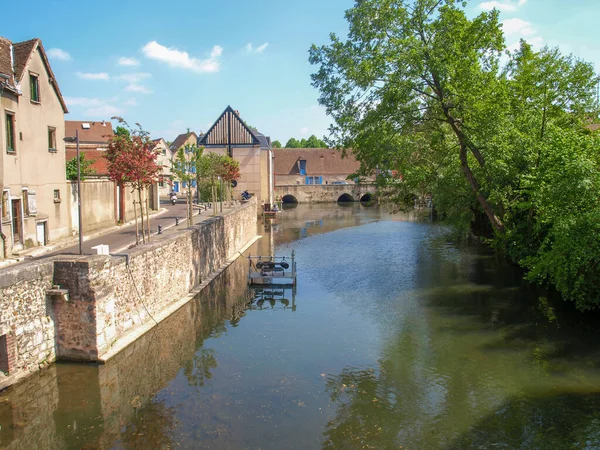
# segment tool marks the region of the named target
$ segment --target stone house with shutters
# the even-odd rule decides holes
[[[343,158],[340,151],[334,149],[320,148],[278,148],[273,150],[274,156],[275,186],[304,185],[318,185],[355,183],[346,179],[348,176],[359,171],[360,163],[349,153]]]
[[[211,152],[228,155],[239,162],[241,176],[233,192],[234,198],[239,199],[242,192],[246,190],[257,197],[258,204],[273,204],[274,200],[273,193],[274,186],[273,171],[273,152],[270,137],[266,136],[258,131],[249,127],[240,117],[239,112],[228,106],[206,133],[202,135],[198,141],[199,145],[204,146],[206,152]]]
[[[65,135],[64,115],[68,111],[41,41],[37,39],[14,43],[5,38],[0,37],[0,138],[0,184],[2,188],[0,231],[0,258],[4,258],[23,249],[47,244],[52,241],[70,234],[70,212],[66,202],[65,151],[64,139]]]

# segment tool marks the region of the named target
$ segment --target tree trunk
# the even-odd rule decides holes
[[[142,241],[145,245],[146,239],[145,235],[144,218],[143,204],[142,199],[141,188],[137,188],[138,193],[138,197],[140,208],[141,223],[142,235]]]
[[[481,192],[479,183],[473,174],[468,164],[467,153],[467,147],[461,144],[460,156],[461,166],[464,173],[474,192],[479,203],[483,209],[495,230],[500,233],[504,233],[506,229],[498,217],[497,217],[487,199]]]
[[[136,245],[139,245],[139,227],[137,217],[137,211],[136,202],[134,199],[133,203],[134,207],[134,218],[136,230]]]
[[[150,234],[151,236],[150,227],[149,209],[148,192],[147,190],[146,195],[145,201],[146,213],[147,235],[148,242],[150,242]]]
[[[192,196],[191,185],[190,183],[190,188],[188,191],[187,212],[187,217],[188,227],[191,227],[193,224],[192,203]]]

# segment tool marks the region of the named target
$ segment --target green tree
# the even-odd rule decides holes
[[[280,141],[276,140],[272,142],[272,148],[281,148],[282,146]]]
[[[351,27],[346,43],[332,33],[330,46],[311,47],[309,61],[321,67],[312,77],[314,86],[320,89],[320,101],[335,121],[330,130],[333,140],[341,148],[352,148],[359,160],[377,167],[380,150],[399,136],[403,137],[403,145],[418,147],[411,137],[419,133],[444,133],[444,139],[451,139],[464,176],[476,200],[497,232],[504,232],[504,226],[498,215],[498,205],[491,203],[482,183],[486,161],[485,142],[496,125],[489,118],[494,116],[505,100],[502,96],[505,92],[502,78],[498,77],[499,58],[505,46],[497,11],[483,12],[472,20],[468,19],[459,1],[415,0],[410,7],[407,2],[390,2],[386,0],[364,0],[345,13]],[[371,138],[378,133],[381,140],[378,145]],[[427,123],[439,124],[428,129]]]
[[[131,134],[129,129],[127,127],[123,126],[117,126],[115,130],[115,135],[118,136],[129,138]]]
[[[80,153],[79,157],[80,167],[81,180],[83,181],[87,177],[96,174],[95,170],[91,168],[96,160],[90,160],[86,159],[84,153]],[[66,162],[66,178],[71,181],[77,181],[77,157],[75,157]]]
[[[193,223],[192,198],[192,185],[194,181],[198,189],[198,184],[197,180],[202,166],[202,158],[204,147],[199,147],[193,144],[188,144],[178,150],[171,160],[171,171],[176,177],[180,181],[188,186],[186,198],[187,210],[187,223],[190,227]]]
[[[287,142],[285,146],[285,148],[301,148],[300,143],[297,139],[293,138],[290,138]]]

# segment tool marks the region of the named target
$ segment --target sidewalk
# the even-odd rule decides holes
[[[131,221],[123,225],[119,225],[84,236],[82,248],[84,254],[93,254],[97,253],[92,247],[99,245],[109,245],[110,253],[119,253],[135,245],[136,239],[135,221]],[[150,225],[151,235],[157,235],[159,225],[162,233],[173,232],[177,229],[186,229],[186,203],[180,200],[176,205],[165,204],[161,209],[150,216]],[[75,236],[45,247],[38,247],[19,252],[19,255],[7,260],[0,262],[0,268],[26,261],[39,258],[44,258],[60,254],[79,254],[79,239]],[[197,224],[213,216],[213,209],[201,210],[194,204],[193,224]],[[239,205],[235,201],[232,208],[228,208],[224,202],[223,206],[223,213],[227,212]],[[220,204],[216,203],[217,210]]]

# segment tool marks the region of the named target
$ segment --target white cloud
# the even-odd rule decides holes
[[[502,12],[513,12],[517,10],[517,9],[525,4],[527,0],[519,0],[516,2],[510,0],[504,1],[499,1],[494,0],[483,2],[479,4],[479,8],[487,11],[491,11],[492,9],[496,9]]]
[[[534,35],[535,31],[532,27],[530,23],[526,21],[519,18],[513,18],[502,21],[502,28],[504,32],[507,36],[518,36],[522,37]]]
[[[77,76],[83,79],[92,80],[101,80],[106,81],[110,79],[110,77],[108,73],[100,72],[102,73],[87,73],[77,72]]]
[[[140,63],[137,59],[133,58],[125,57],[120,57],[118,61],[118,64],[122,66],[135,67],[136,67],[140,65]]]
[[[150,94],[153,92],[144,86],[135,83],[131,83],[125,87],[125,91],[130,92],[135,92],[145,94]]]
[[[130,83],[136,83],[140,81],[148,78],[151,77],[151,73],[145,73],[141,72],[139,73],[133,73],[123,74],[116,77],[117,79],[129,82]]]
[[[72,58],[70,54],[64,50],[57,48],[50,48],[46,53],[49,58],[52,59],[64,61],[72,60]]]
[[[248,43],[246,46],[246,49],[248,53],[261,53],[268,47],[269,43],[267,42],[265,42],[265,43],[255,48],[252,43]]]
[[[127,100],[122,104],[125,106],[137,106],[137,102],[135,98],[131,98]]]
[[[151,41],[142,48],[144,55],[148,58],[167,63],[169,66],[191,70],[198,73],[213,73],[219,71],[220,65],[218,59],[222,54],[223,48],[217,45],[212,48],[209,58],[202,60],[197,58],[191,57],[187,52],[181,51],[175,48],[169,48],[160,44],[155,41]]]
[[[123,114],[123,109],[110,105],[106,104],[98,107],[87,109],[84,113],[85,118],[96,118],[94,117],[108,118],[119,115]]]

